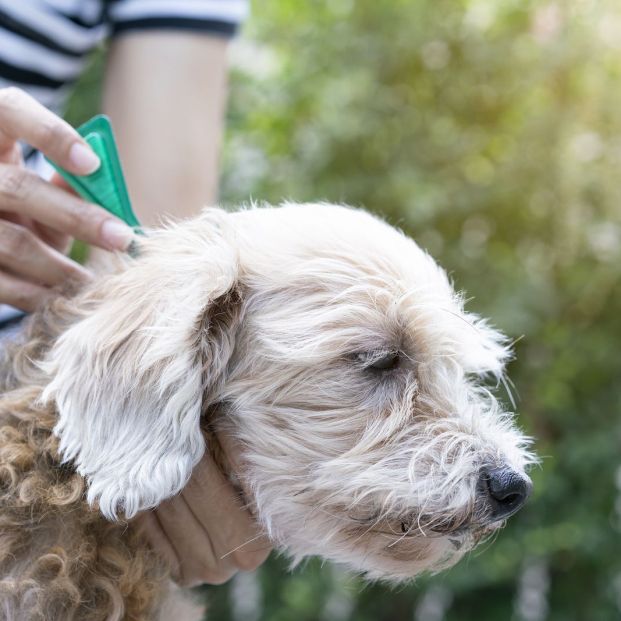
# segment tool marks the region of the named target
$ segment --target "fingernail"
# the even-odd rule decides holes
[[[101,235],[104,241],[111,249],[126,250],[134,238],[134,233],[132,229],[126,225],[116,220],[106,220],[101,227]]]
[[[96,171],[100,165],[100,161],[97,155],[88,147],[82,143],[76,142],[70,147],[69,158],[75,168],[84,174],[90,174]]]

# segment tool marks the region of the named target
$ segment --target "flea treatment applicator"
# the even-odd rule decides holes
[[[139,232],[141,226],[132,209],[123,173],[117,148],[109,118],[104,115],[97,115],[76,129],[79,133],[91,147],[99,158],[101,163],[98,169],[91,174],[83,176],[75,175],[66,171],[50,160],[50,163],[66,182],[84,199],[101,206]]]

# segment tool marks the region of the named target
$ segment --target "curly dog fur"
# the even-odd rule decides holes
[[[296,562],[311,554],[342,563],[370,577],[400,581],[450,565],[497,528],[525,500],[529,484],[524,469],[535,460],[524,437],[484,383],[487,376],[501,378],[509,352],[505,338],[478,317],[465,311],[442,269],[409,238],[363,211],[329,205],[287,206],[227,213],[211,208],[195,220],[157,230],[138,243],[139,257],[116,256],[93,284],[58,298],[29,320],[18,341],[6,350],[0,369],[0,613],[7,619],[83,620],[164,619],[179,602],[165,566],[136,534],[130,519],[180,491],[206,448],[201,428],[207,424],[216,437],[227,433],[243,448],[238,471],[225,473],[239,486],[271,541]],[[498,472],[523,491],[500,500],[488,473]]]
[[[39,360],[66,324],[59,318],[71,316],[71,299],[60,299],[30,320],[21,340],[7,348],[4,353],[0,406],[0,576],[0,618],[13,621],[86,619],[91,620],[127,619],[136,620],[152,618],[154,602],[160,599],[167,575],[166,569],[126,523],[107,521],[85,502],[85,480],[71,467],[60,462],[57,439],[52,433],[57,417],[53,405],[43,406],[37,402],[46,383],[46,377],[33,361]]]

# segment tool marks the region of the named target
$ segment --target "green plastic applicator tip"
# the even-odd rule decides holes
[[[68,172],[49,159],[50,163],[66,182],[84,199],[100,205],[108,211],[140,232],[140,224],[132,209],[121,165],[117,147],[109,118],[103,114],[94,117],[78,128],[78,132],[92,148],[99,158],[101,163],[98,169],[89,175],[79,176]]]

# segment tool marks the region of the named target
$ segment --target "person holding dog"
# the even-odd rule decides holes
[[[99,167],[98,158],[77,132],[58,116],[68,86],[83,71],[88,53],[107,38],[109,45],[103,93],[103,110],[113,119],[133,206],[143,224],[153,225],[163,216],[181,218],[214,201],[217,193],[218,157],[226,95],[226,54],[229,40],[247,12],[246,0],[112,0],[59,0],[8,2],[0,0],[0,305],[0,322],[17,323],[25,312],[35,311],[66,281],[91,279],[88,269],[65,256],[74,238],[108,251],[125,251],[134,235],[131,229],[97,205],[89,204],[68,191],[61,179],[45,167],[44,155],[75,174],[89,174]],[[233,489],[206,454],[183,492],[140,518],[146,536],[160,553],[169,559],[180,584],[224,583],[239,569],[250,570],[263,563],[271,547]]]

